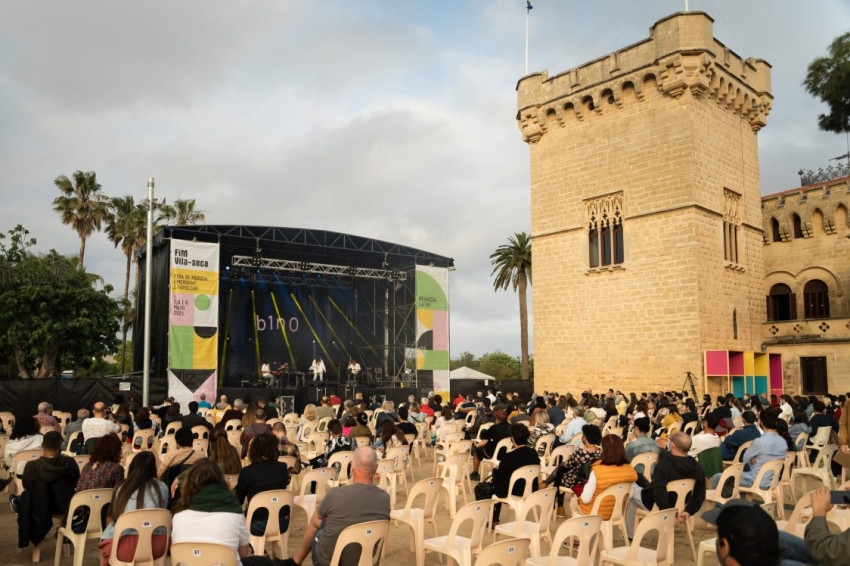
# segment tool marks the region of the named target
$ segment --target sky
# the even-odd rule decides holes
[[[147,177],[156,177],[157,197],[195,199],[211,224],[289,226],[337,231],[399,243],[455,258],[456,269],[451,275],[451,356],[467,351],[480,355],[497,349],[519,355],[519,305],[514,292],[493,292],[489,254],[516,232],[529,230],[529,153],[516,125],[516,84],[524,72],[525,2],[521,0],[322,1],[264,0],[99,1],[52,2],[29,0],[0,3],[0,168],[4,172],[0,231],[22,224],[39,240],[38,248],[76,255],[80,241],[52,210],[55,176],[95,170],[106,195],[146,197]],[[808,62],[825,52],[832,39],[850,29],[850,2],[845,0],[690,0],[690,8],[713,16],[715,36],[739,55],[764,59],[772,65],[773,110],[759,136],[763,195],[799,186],[798,169],[823,167],[847,150],[845,137],[818,131],[815,118],[826,110],[801,87]],[[646,38],[653,22],[683,9],[684,0],[599,0],[592,2],[535,0],[530,15],[530,71],[548,70],[551,76]],[[122,289],[125,257],[100,233],[87,243],[86,268]]]

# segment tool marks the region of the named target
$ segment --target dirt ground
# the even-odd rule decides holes
[[[7,496],[3,494],[3,503],[0,507],[0,565],[25,565],[32,564],[32,547],[19,552],[17,548],[17,530],[16,517],[11,511],[5,500]],[[388,566],[403,564],[414,564],[414,555],[409,549],[409,529],[405,524],[390,525],[389,543],[384,564]],[[696,564],[692,558],[685,531],[681,527],[676,529],[675,548],[675,562],[677,566],[692,566]],[[300,508],[296,508],[288,546],[290,554],[297,548],[302,538],[306,521],[305,514]],[[451,524],[451,519],[445,505],[445,501],[442,497],[438,504],[438,531],[442,535],[447,533]],[[53,562],[55,547],[55,540],[52,534],[41,543],[41,563],[49,564]],[[694,533],[695,544],[698,548],[699,541],[714,537],[714,529],[697,518]],[[414,457],[414,475],[417,480],[432,476],[433,462],[430,454],[427,458],[423,458],[420,466],[416,466]],[[95,542],[87,545],[83,564],[87,566],[95,566],[100,563]],[[402,486],[399,490],[396,508],[402,508],[407,500]],[[501,518],[503,523],[513,520],[513,513],[505,505]],[[435,565],[440,564],[436,554],[427,553],[425,565]],[[62,557],[60,564],[70,566],[73,562],[71,557]],[[492,542],[492,535],[487,533],[484,540],[486,546]],[[543,554],[548,554],[549,550],[548,544],[543,541],[542,548]],[[553,536],[561,520],[549,527]],[[620,537],[619,530],[615,530],[615,541]],[[706,563],[713,564],[715,558],[709,558]],[[305,564],[311,565],[309,556]],[[463,502],[462,496],[459,500],[459,507]]]

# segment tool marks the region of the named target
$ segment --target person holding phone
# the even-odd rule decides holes
[[[831,492],[827,487],[822,487],[814,492],[811,497],[812,513],[812,518],[806,527],[804,539],[783,531],[779,531],[779,541],[783,560],[790,560],[805,564],[818,564],[822,566],[839,566],[847,563],[847,559],[850,554],[850,529],[838,534],[831,534],[825,515],[832,509],[832,493],[836,493],[836,500],[844,501],[850,492]]]

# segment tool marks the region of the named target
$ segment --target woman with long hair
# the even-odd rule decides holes
[[[248,504],[256,494],[266,491],[279,490],[285,490],[289,484],[290,476],[287,464],[279,461],[278,439],[271,433],[264,433],[254,437],[250,442],[248,453],[249,465],[243,468],[239,475],[238,482],[235,488],[235,494],[240,505],[247,500]],[[267,510],[261,508],[251,518],[251,534],[259,536],[265,532],[268,516]],[[288,525],[290,509],[282,508],[280,517],[281,527]]]
[[[301,442],[305,441],[306,433],[305,429],[309,429],[309,433],[315,431],[318,425],[317,409],[314,404],[307,404],[305,408],[298,426],[297,435],[297,440]]]
[[[444,425],[454,423],[455,421],[453,412],[449,406],[444,406],[441,411],[441,416],[437,418],[435,425],[435,436],[436,440],[442,440],[444,435],[443,430]]]
[[[182,420],[182,416],[180,404],[179,402],[175,402],[170,405],[168,409],[164,421],[163,426],[165,429],[170,422],[180,421]]]
[[[241,506],[235,495],[230,491],[218,465],[206,457],[193,464],[185,474],[180,497],[176,504],[172,524],[172,542],[210,542],[226,546],[234,552],[244,566],[268,566],[273,564],[272,559],[262,556],[251,556],[250,538]],[[274,438],[273,447],[277,450],[277,442]],[[256,444],[257,436],[251,446]]]
[[[530,432],[528,443],[532,448],[536,445],[538,439],[547,434],[554,434],[555,428],[550,421],[549,416],[545,411],[538,413],[534,427]],[[541,456],[544,454],[538,454]]]
[[[374,445],[378,452],[380,458],[385,458],[388,451],[393,448],[404,445],[408,445],[408,442],[402,430],[398,428],[394,422],[386,420],[382,423],[380,430],[380,435],[376,440]]]
[[[219,423],[213,430],[210,439],[210,458],[218,464],[223,474],[239,474],[242,469],[242,464],[237,450],[229,441],[223,424]]]
[[[550,475],[545,484],[554,485],[571,489],[576,495],[580,495],[584,485],[588,478],[587,473],[591,464],[602,457],[602,450],[600,445],[602,441],[601,429],[597,425],[587,424],[582,427],[582,435],[581,444],[577,450]],[[558,505],[557,514],[562,517],[566,515],[563,506],[564,494],[560,491],[557,496]]]
[[[115,523],[124,512],[139,509],[166,508],[168,500],[168,489],[165,484],[157,479],[156,461],[154,453],[150,451],[142,451],[136,455],[130,463],[126,479],[114,489],[107,525],[100,540],[99,547],[101,559],[101,566],[107,566],[113,543]],[[119,560],[130,561],[135,553],[138,537],[124,535],[115,554]],[[167,533],[154,531],[152,540],[153,556],[158,557],[166,553]]]
[[[623,441],[619,436],[608,434],[602,438],[601,449],[601,458],[591,465],[588,479],[584,486],[580,497],[572,498],[573,514],[587,515],[591,512],[597,496],[609,487],[618,483],[632,483],[637,481],[637,474],[627,458]],[[605,520],[609,520],[612,514],[614,502],[609,498],[600,504],[599,513]]]
[[[132,424],[132,430],[133,434],[141,430],[152,430],[155,436],[158,436],[160,432],[159,425],[150,418],[150,413],[149,409],[145,407],[140,407],[135,415],[135,419]]]
[[[121,463],[123,454],[121,439],[113,432],[98,439],[95,443],[89,462],[82,468],[76,488],[76,492],[94,489],[113,488],[124,479],[124,469]]]
[[[4,457],[5,468],[9,474],[7,478],[0,480],[0,491],[7,486],[13,481],[15,473],[22,475],[25,463],[20,464],[18,470],[12,470],[13,461],[16,454],[20,451],[41,449],[42,445],[43,437],[39,432],[40,428],[37,419],[29,415],[17,414],[14,419],[14,423],[9,440],[5,446]]]

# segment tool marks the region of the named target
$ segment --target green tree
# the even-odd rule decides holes
[[[450,369],[453,370],[457,369],[461,367],[469,367],[467,368],[478,370],[478,363],[475,358],[474,354],[468,351],[463,351],[457,359],[450,360]]]
[[[515,379],[520,377],[521,364],[519,359],[499,350],[492,352],[483,354],[478,361],[479,366],[478,370],[492,376],[498,380],[509,379]]]
[[[63,224],[70,225],[80,238],[80,246],[78,258],[78,268],[82,269],[84,260],[86,241],[93,231],[100,231],[103,223],[109,213],[108,198],[100,192],[102,188],[97,181],[95,172],[87,172],[77,171],[72,175],[73,181],[62,174],[55,179],[54,183],[62,194],[54,199],[53,204],[54,211],[59,213]]]
[[[0,358],[12,356],[20,378],[43,378],[57,376],[64,368],[89,367],[93,362],[114,351],[121,309],[109,295],[113,288],[107,285],[100,289],[95,288],[97,278],[76,267],[76,259],[62,256],[52,250],[44,255],[31,254],[27,249],[35,243],[22,226],[9,231],[9,244],[4,237],[0,243]]]
[[[160,216],[160,220],[169,224],[180,225],[186,225],[199,224],[204,222],[206,218],[206,211],[196,209],[196,199],[183,199],[177,198],[172,205],[163,205]]]
[[[532,282],[532,255],[530,238],[524,231],[509,238],[509,243],[501,245],[490,256],[492,268],[491,276],[495,276],[493,284],[496,291],[509,289],[509,287],[518,292],[520,317],[521,349],[521,379],[529,379],[528,322],[527,287]]]
[[[850,132],[850,31],[834,39],[829,48],[827,56],[818,57],[809,64],[807,74],[803,84],[808,92],[829,106],[829,114],[818,115],[818,127],[823,130],[838,133],[845,133]]]

